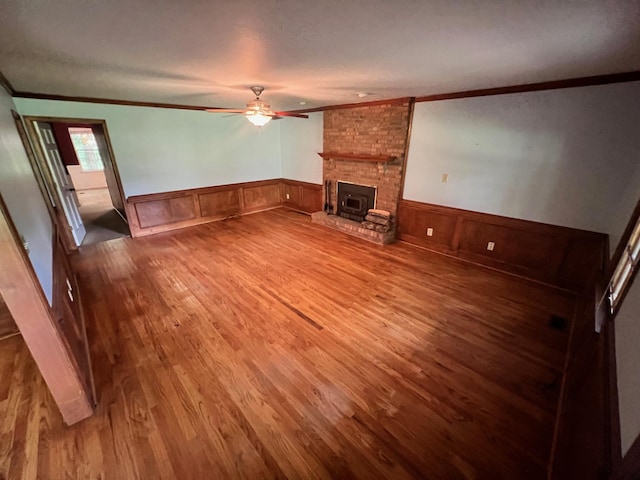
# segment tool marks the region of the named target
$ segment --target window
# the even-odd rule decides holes
[[[79,161],[81,167],[83,171],[90,171],[103,170],[103,164],[95,137],[91,128],[89,127],[71,127],[68,129],[72,142],[73,146]]]
[[[616,311],[623,294],[631,278],[633,272],[638,264],[638,259],[640,252],[640,219],[638,219],[620,260],[615,270],[609,285],[609,297],[611,314]]]

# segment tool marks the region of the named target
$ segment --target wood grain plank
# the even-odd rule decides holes
[[[236,189],[231,190],[201,194],[197,196],[200,202],[200,215],[203,217],[224,217],[228,215],[241,212],[240,198],[239,191]]]
[[[66,430],[40,383],[27,388],[29,356],[17,336],[11,350],[0,349],[0,379],[12,378],[10,389],[0,389],[0,400],[17,406],[1,421],[6,431],[18,427],[19,436],[0,436],[0,457],[20,474],[28,468],[23,437],[31,428],[28,418],[39,407],[38,433],[27,441],[38,442],[37,476],[50,479],[65,471],[68,478],[181,478],[534,479],[545,478],[569,332],[548,327],[551,313],[570,318],[577,300],[569,293],[404,244],[379,247],[312,223],[308,217],[281,209],[143,238],[126,238],[94,245],[73,256],[73,267],[84,290],[83,299],[100,400],[93,418]],[[37,405],[21,399],[39,397]]]
[[[280,189],[278,184],[273,184],[271,185],[265,185],[244,187],[242,190],[243,194],[244,206],[244,211],[253,211],[281,205],[282,201],[280,197]]]

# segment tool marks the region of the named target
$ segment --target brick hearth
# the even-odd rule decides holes
[[[325,212],[314,212],[311,216],[314,223],[321,224],[334,229],[365,240],[381,245],[392,243],[395,241],[395,231],[390,231],[386,233],[382,233],[367,229],[360,225],[360,223],[335,215],[330,215]]]

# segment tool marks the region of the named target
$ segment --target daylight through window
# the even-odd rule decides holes
[[[95,137],[91,128],[87,127],[70,127],[68,130],[77,156],[81,167],[83,171],[88,171],[103,170],[103,163],[99,151]]]
[[[613,313],[617,308],[623,293],[631,278],[633,272],[637,266],[640,252],[640,218],[638,220],[617,266],[612,278],[609,289],[611,313]]]

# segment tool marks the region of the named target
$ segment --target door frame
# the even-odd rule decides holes
[[[44,294],[31,263],[22,245],[8,209],[0,194],[0,273],[0,291],[7,306],[61,413],[66,424],[71,425],[91,416],[93,412],[91,397],[92,393],[86,390],[66,344],[56,324],[52,310]],[[54,239],[56,229],[54,224]]]
[[[57,205],[61,205],[61,200],[58,196],[50,169],[41,146],[37,132],[36,122],[55,123],[71,123],[93,125],[97,125],[101,127],[104,134],[110,158],[108,162],[103,162],[104,168],[110,168],[115,177],[119,195],[123,203],[126,207],[126,199],[110,137],[107,126],[106,120],[102,119],[72,118],[68,117],[34,116],[23,116],[27,132],[32,144],[36,151],[35,160],[38,164],[36,169],[32,162],[32,167],[37,178],[41,174],[49,192],[54,201]],[[62,238],[64,242],[65,249],[69,252],[77,250],[66,216],[64,216],[64,224],[60,224],[61,218],[57,215],[58,228],[63,232]],[[50,197],[45,195],[45,200],[49,207],[50,201]]]
[[[52,175],[48,167],[43,169],[39,156],[35,154],[33,144],[41,150],[41,146],[37,136],[32,138],[27,132],[23,118],[14,110],[12,110],[12,115],[32,170],[41,192],[51,220],[57,227],[67,253],[77,248],[73,239],[70,228],[56,191],[51,179],[47,179],[47,175]]]

